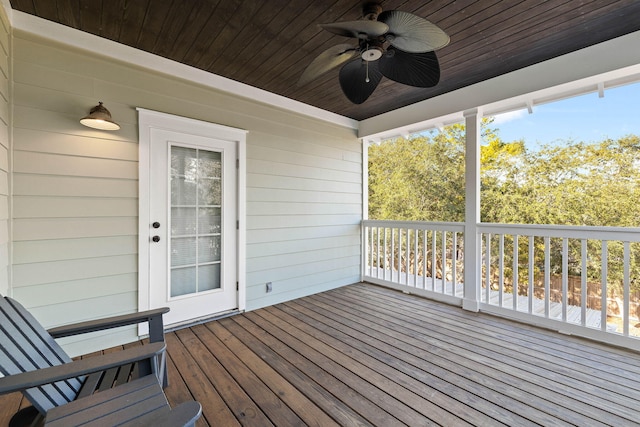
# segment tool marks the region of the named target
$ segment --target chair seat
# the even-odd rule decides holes
[[[129,426],[194,425],[195,421],[200,416],[201,408],[198,402],[191,402],[178,406],[172,410],[167,401],[157,378],[151,375],[105,391],[96,393],[91,396],[54,408],[47,412],[44,426],[51,427],[88,426]]]

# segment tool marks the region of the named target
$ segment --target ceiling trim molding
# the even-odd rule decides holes
[[[86,51],[94,55],[102,56],[145,68],[154,72],[173,76],[217,90],[235,95],[286,110],[352,129],[358,130],[359,122],[350,118],[340,115],[251,86],[168,59],[75,29],[18,11],[10,9],[6,11],[11,13],[11,23],[14,29]]]
[[[359,137],[374,140],[386,139],[405,134],[413,134],[427,129],[463,121],[463,111],[479,107],[484,114],[488,115],[526,108],[530,108],[534,105],[599,90],[599,84],[605,88],[640,80],[640,31],[639,31],[561,56],[454,91],[364,120],[360,122]]]

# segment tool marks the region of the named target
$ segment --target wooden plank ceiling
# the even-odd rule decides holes
[[[354,105],[342,94],[338,81],[338,67],[304,86],[297,87],[296,82],[308,64],[325,49],[350,40],[320,29],[316,24],[359,19],[362,13],[362,0],[28,0],[10,0],[12,8],[180,62],[351,118],[361,120],[635,31],[640,30],[640,0],[628,0],[385,0],[380,2],[384,10],[400,10],[414,13],[427,19],[442,28],[452,39],[449,45],[437,51],[441,69],[440,83],[432,88],[414,88],[384,78],[372,96],[364,104]]]

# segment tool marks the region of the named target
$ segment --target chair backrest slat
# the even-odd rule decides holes
[[[0,371],[5,375],[9,375],[67,363],[72,361],[64,351],[29,312],[16,301],[6,297],[0,297],[0,348],[2,355],[0,355]],[[66,381],[61,381],[54,384],[27,390],[24,393],[35,407],[43,413],[50,409],[75,399],[82,384],[82,379],[73,379]]]

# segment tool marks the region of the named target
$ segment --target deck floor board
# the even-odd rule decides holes
[[[357,284],[167,333],[169,385],[165,392],[172,407],[189,399],[197,399],[203,406],[203,415],[196,426],[305,426],[403,426],[441,425],[448,426],[483,425],[489,426],[640,425],[640,353],[595,342],[480,313],[475,313],[375,285]],[[0,427],[6,425],[12,413],[26,404],[19,394],[0,396]]]

